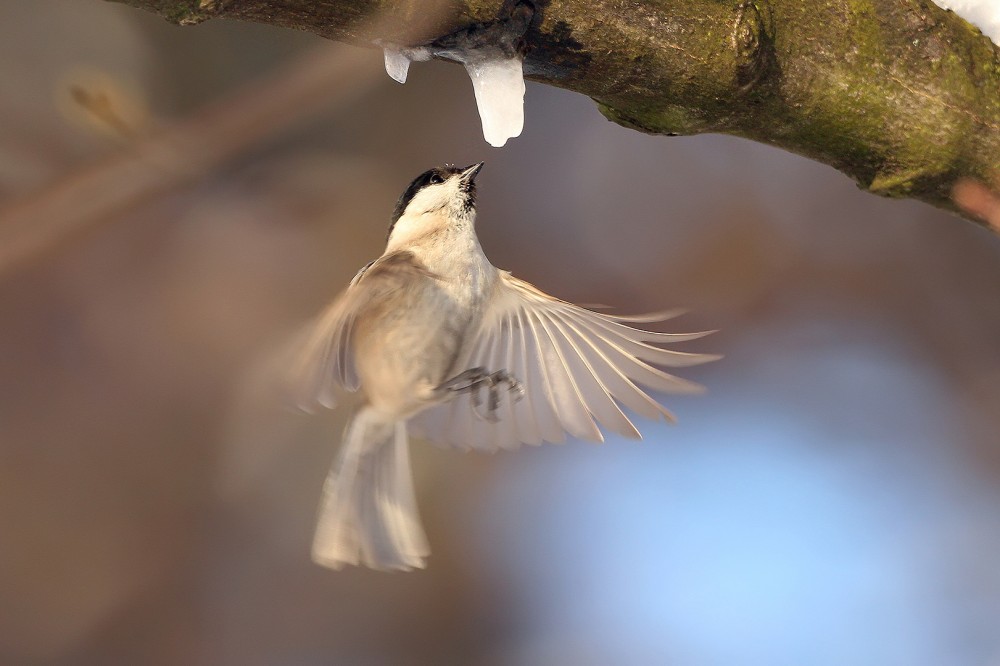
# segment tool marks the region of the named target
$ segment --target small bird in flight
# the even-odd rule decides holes
[[[565,440],[565,435],[603,441],[602,427],[628,437],[641,437],[622,407],[647,418],[673,420],[673,415],[647,392],[698,393],[702,387],[662,371],[661,367],[692,366],[720,357],[664,349],[658,344],[690,341],[708,333],[671,334],[640,330],[629,325],[663,321],[678,312],[628,317],[595,312],[557,299],[493,266],[482,251],[475,229],[477,177],[483,162],[463,168],[448,166],[431,169],[418,176],[400,197],[393,212],[384,254],[363,268],[311,327],[294,360],[293,379],[302,408],[333,407],[336,390],[360,391],[364,400],[345,431],[343,446],[325,481],[312,553],[315,562],[333,568],[359,563],[379,570],[423,568],[429,549],[418,515],[411,476],[407,425],[418,435],[445,446],[489,450]]]

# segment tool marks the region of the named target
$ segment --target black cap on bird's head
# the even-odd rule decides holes
[[[453,185],[454,189],[451,193],[452,198],[460,198],[463,206],[466,210],[475,208],[475,179],[485,162],[480,162],[469,166],[460,168],[450,165],[432,168],[416,177],[409,185],[398,200],[391,217],[390,232],[397,221],[406,211],[411,202],[421,191],[431,187],[449,184]]]

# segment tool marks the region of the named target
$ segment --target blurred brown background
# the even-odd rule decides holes
[[[95,0],[49,0],[0,4],[0,223],[34,205],[67,228],[0,276],[0,664],[361,664],[1000,665],[1000,238],[927,206],[867,196],[834,170],[781,151],[729,137],[650,138],[606,122],[588,99],[528,83],[525,133],[498,151],[483,142],[470,83],[461,67],[419,62],[401,87],[382,72],[381,56],[279,29],[220,22],[180,29],[138,11]],[[710,387],[707,396],[667,400],[681,420],[676,427],[645,424],[645,442],[575,443],[484,457],[414,444],[421,509],[434,550],[427,570],[408,574],[323,570],[307,559],[315,506],[347,409],[313,418],[294,414],[277,399],[269,381],[275,349],[382,249],[389,212],[408,180],[429,166],[482,160],[479,235],[493,262],[563,298],[637,311],[684,305],[692,312],[671,327],[723,331],[688,348],[726,354],[723,361],[684,373]],[[281,109],[225,137],[213,130],[172,157],[145,156],[135,147],[214,102],[224,119],[248,114],[246,86]],[[313,73],[319,63],[350,63],[348,76],[315,79],[286,109],[275,66]],[[124,158],[138,164],[64,202],[59,194]],[[141,179],[153,182],[142,194],[84,216],[85,205]],[[200,161],[224,141],[232,143],[216,160]]]

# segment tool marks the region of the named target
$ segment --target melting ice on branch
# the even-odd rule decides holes
[[[410,63],[410,59],[400,51],[389,48],[384,48],[384,61],[386,70],[389,76],[401,84],[405,83]]]
[[[475,60],[463,63],[472,81],[478,109],[481,119],[485,141],[495,147],[502,147],[509,138],[520,136],[523,127],[524,117],[523,104],[525,89],[522,59],[519,55],[509,57],[498,57],[493,59]]]
[[[525,89],[523,74],[522,39],[535,10],[531,5],[521,2],[515,5],[509,17],[485,25],[481,24],[441,37],[428,46],[406,47],[383,43],[385,67],[390,77],[402,84],[406,81],[410,61],[427,60],[433,55],[463,63],[471,79],[486,141],[496,147],[504,146],[509,138],[519,136],[523,128],[524,117],[523,104]]]
[[[385,68],[389,76],[401,84],[405,83],[410,63],[414,61],[425,61],[431,59],[431,51],[426,47],[403,47],[382,42],[384,57]]]
[[[505,55],[498,49],[493,48],[486,50],[451,50],[435,52],[463,63],[471,79],[486,141],[494,147],[501,147],[511,138],[521,135],[524,120],[523,105],[525,86],[523,75],[523,59],[519,54]],[[431,52],[426,48],[407,48],[383,44],[385,68],[389,76],[400,83],[405,83],[410,62],[429,59]]]

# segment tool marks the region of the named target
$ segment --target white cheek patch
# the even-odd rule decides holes
[[[407,206],[406,215],[419,215],[438,211],[445,207],[457,197],[457,182],[450,180],[443,184],[429,186],[420,191]]]

